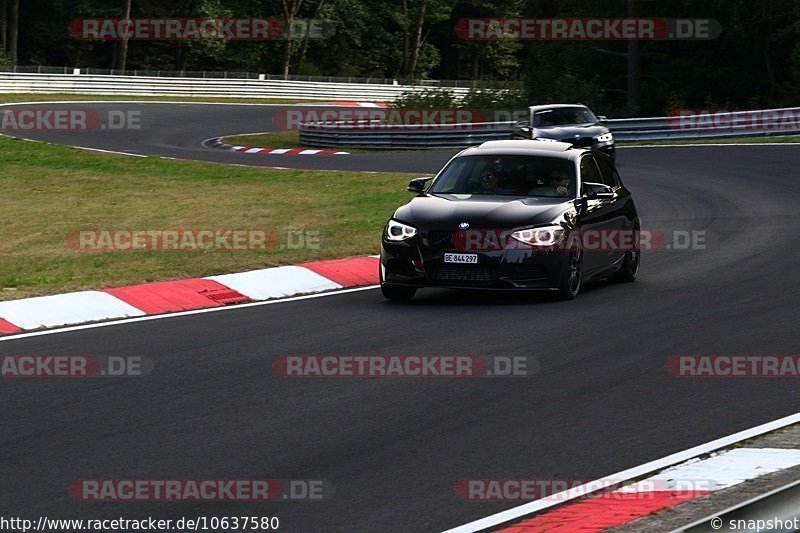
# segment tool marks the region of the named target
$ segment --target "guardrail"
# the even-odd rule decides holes
[[[409,149],[461,148],[477,144],[489,140],[510,139],[514,121],[456,124],[401,125],[383,126],[378,122],[368,123],[363,122],[302,123],[299,127],[300,141],[302,145],[321,147],[341,147]],[[635,141],[732,137],[800,134],[800,108],[782,108],[778,109],[735,112],[726,114],[699,114],[686,118],[680,116],[616,119],[605,121],[617,141]]]
[[[709,533],[723,529],[727,531],[733,530],[744,531],[796,531],[795,525],[800,519],[800,481],[796,481],[769,492],[758,496],[747,501],[706,517],[684,527],[673,530],[671,533]],[[750,524],[752,526],[732,528],[728,526],[732,523],[737,524]],[[775,523],[775,519],[783,521],[786,527],[779,527]],[[767,521],[772,521],[772,526],[767,529]]]
[[[276,79],[267,79],[266,75],[260,75],[259,79],[235,78],[199,78],[177,77],[89,75],[78,72],[71,74],[0,72],[0,93],[66,93],[96,95],[194,96],[213,96],[271,98],[287,98],[304,100],[347,100],[392,101],[405,92],[417,92],[428,90],[429,86],[415,85],[323,82]],[[460,98],[470,89],[462,87],[450,87],[450,91]]]
[[[385,149],[454,148],[469,146],[492,140],[510,139],[513,122],[492,122],[463,124],[456,126],[448,124],[410,125],[398,125],[384,128],[377,124],[361,121],[345,123],[340,122],[330,123],[301,123],[299,127],[300,143],[307,146],[330,147],[348,146],[364,148]]]
[[[434,87],[441,88],[517,88],[521,88],[521,81],[514,81],[425,79],[408,79],[399,81],[394,78],[361,77],[345,76],[291,75],[274,74],[244,71],[220,71],[198,70],[194,71],[178,70],[143,70],[139,69],[127,70],[34,65],[32,66],[0,66],[0,73],[45,74],[66,74],[126,76],[163,77],[194,78],[230,79],[258,79],[299,81],[332,83],[395,85]]]
[[[635,118],[607,120],[607,124],[617,140],[626,141],[713,138],[720,138],[736,136],[748,136],[789,135],[800,133],[800,107],[759,110],[722,112],[710,114],[676,115],[665,117]]]

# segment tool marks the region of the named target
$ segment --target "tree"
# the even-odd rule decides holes
[[[15,66],[18,62],[18,40],[19,18],[19,0],[11,0],[11,5],[8,29],[8,40],[6,46],[7,54],[10,61]]]
[[[303,4],[303,0],[282,0],[283,23],[285,24],[283,37],[284,41],[284,53],[282,73],[284,77],[288,77],[290,68],[292,53],[292,25]]]
[[[119,40],[117,65],[117,69],[125,71],[126,67],[128,48],[128,39],[126,34],[120,42]],[[131,14],[131,6],[132,0],[123,0],[123,18],[129,21]]]
[[[322,9],[326,1],[327,0],[317,0],[307,22],[303,39],[300,50],[298,54],[298,61],[296,71],[299,74],[306,57],[310,37],[311,25],[311,21],[316,18]]]

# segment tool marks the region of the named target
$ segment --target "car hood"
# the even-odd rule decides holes
[[[545,137],[559,140],[572,137],[578,135],[581,137],[595,137],[610,132],[606,126],[595,124],[589,124],[587,125],[574,125],[537,128],[535,128],[536,137]]]
[[[508,229],[548,223],[573,206],[573,201],[551,198],[509,197],[474,195],[462,200],[467,195],[459,195],[459,199],[452,195],[431,196],[426,195],[416,197],[395,212],[394,218],[398,220],[415,226],[422,230],[437,230],[458,229],[460,223],[468,223],[472,229]]]

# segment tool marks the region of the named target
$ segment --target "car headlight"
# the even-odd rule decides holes
[[[553,246],[561,242],[565,233],[565,229],[560,226],[546,226],[548,227],[531,228],[514,231],[511,235],[511,237],[525,244],[533,246],[540,246],[544,247]]]
[[[399,222],[394,220],[390,220],[386,228],[385,235],[385,239],[389,241],[402,241],[414,237],[417,233],[417,229],[408,225]]]
[[[610,131],[597,137],[597,141],[600,142],[606,142],[613,141],[613,135]]]

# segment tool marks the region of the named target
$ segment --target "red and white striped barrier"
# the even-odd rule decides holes
[[[87,291],[0,302],[0,334],[11,334],[29,330],[58,327],[107,320],[208,308],[253,301],[265,300],[353,287],[374,285],[378,283],[378,257],[370,256],[310,262],[298,265],[270,268],[230,274],[182,280],[157,282],[95,291]]]

